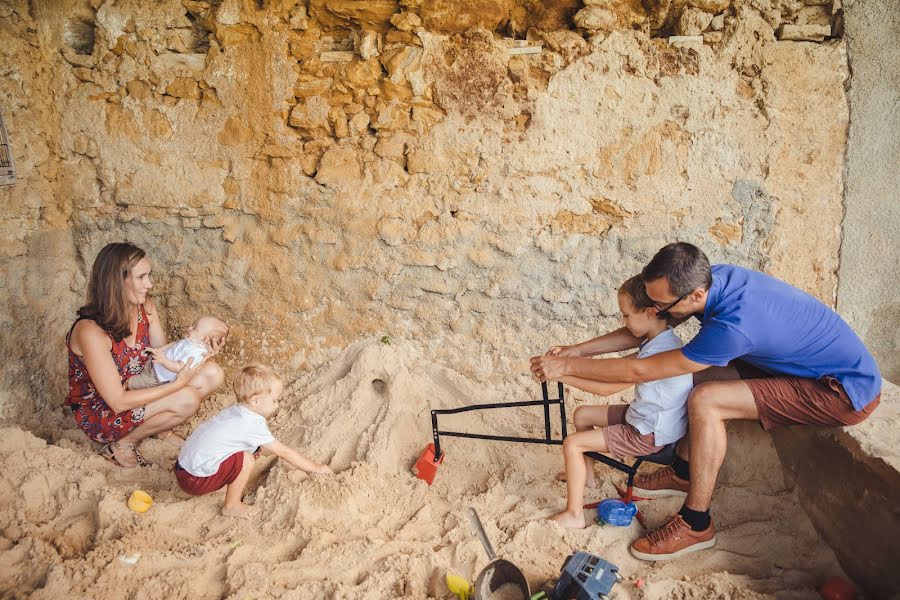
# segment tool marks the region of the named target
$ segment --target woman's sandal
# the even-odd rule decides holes
[[[99,452],[100,456],[122,468],[148,467],[152,464],[142,456],[135,445],[118,442],[113,442],[103,446]],[[129,450],[133,452],[137,462],[135,465],[124,464],[116,458],[116,451],[113,447],[120,450]]]

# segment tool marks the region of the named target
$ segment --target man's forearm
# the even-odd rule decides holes
[[[614,352],[624,351],[638,347],[644,338],[638,338],[632,334],[624,327],[612,332],[581,343],[575,346],[581,355],[587,357]]]

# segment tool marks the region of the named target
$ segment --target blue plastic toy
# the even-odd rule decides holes
[[[638,511],[636,504],[633,502],[626,502],[616,499],[608,499],[599,503],[597,510],[598,519],[604,523],[616,526],[629,526]]]
[[[565,560],[560,578],[550,595],[551,600],[607,600],[608,595],[616,583],[622,580],[618,567],[596,555],[581,551],[576,551]]]

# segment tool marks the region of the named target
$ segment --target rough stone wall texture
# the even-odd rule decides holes
[[[0,190],[0,313],[3,380],[0,413],[15,420],[59,404],[65,392],[63,337],[83,297],[86,275],[98,250],[109,241],[128,239],[146,248],[154,260],[155,292],[172,332],[202,312],[221,315],[234,325],[224,365],[262,359],[292,376],[362,335],[389,335],[432,339],[435,360],[447,360],[483,381],[525,370],[525,358],[553,343],[580,340],[616,323],[615,289],[663,244],[680,238],[703,246],[712,258],[766,270],[833,304],[836,293],[848,109],[843,89],[848,75],[844,41],[777,41],[840,30],[838,5],[818,2],[650,2],[581,3],[393,1],[158,2],[19,1],[0,5],[0,92],[18,164],[19,184]],[[670,45],[668,33],[702,35]]]
[[[900,264],[897,250],[900,245],[900,67],[900,3],[896,0],[878,0],[869,2],[855,1],[846,3],[845,27],[853,76],[849,90],[850,122],[845,179],[845,214],[841,258],[838,308],[871,349],[879,362],[884,377],[896,383],[900,382]]]

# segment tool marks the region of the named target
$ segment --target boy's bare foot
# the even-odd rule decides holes
[[[583,511],[579,510],[577,514],[572,514],[566,511],[563,511],[552,516],[549,519],[554,521],[564,528],[579,529],[584,529],[587,525],[585,521]]]
[[[224,516],[248,519],[252,517],[255,513],[253,507],[247,505],[242,502],[232,506],[223,506],[220,513]]]
[[[599,484],[595,477],[591,476],[587,476],[585,483],[585,488],[592,489],[599,487]],[[567,482],[567,477],[565,471],[560,471],[555,477],[556,480],[562,482]]]

